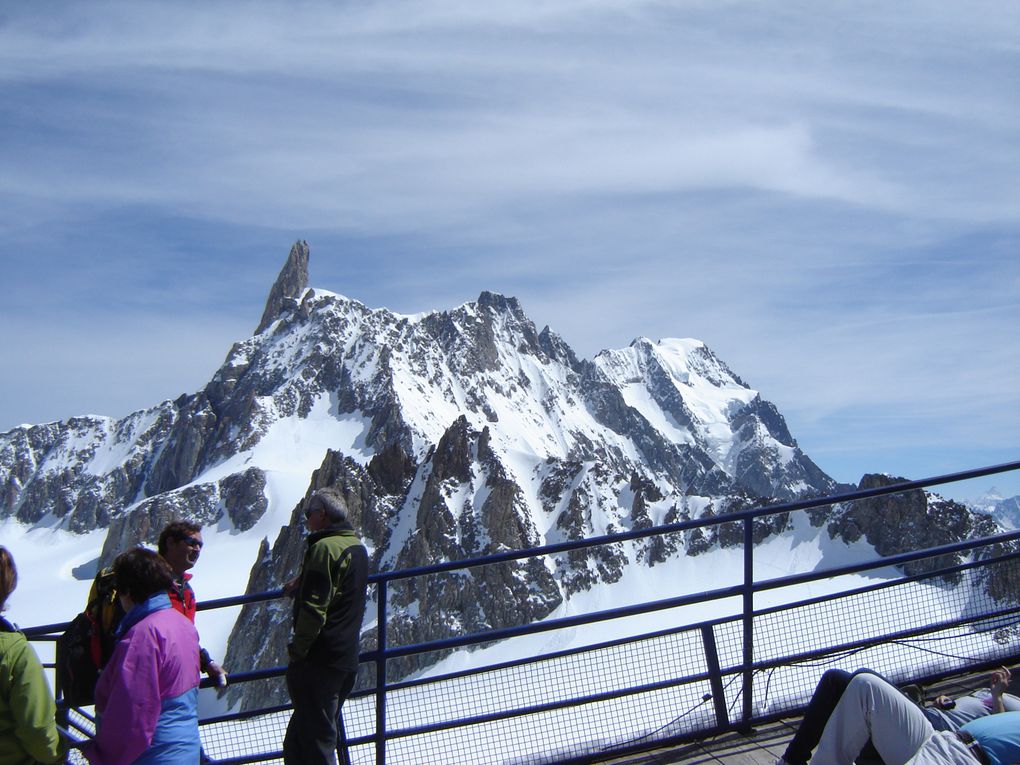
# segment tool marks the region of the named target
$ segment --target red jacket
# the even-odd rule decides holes
[[[172,607],[185,616],[194,624],[196,615],[197,603],[194,591],[189,582],[192,577],[191,573],[185,573],[179,577],[175,577],[168,591]]]
[[[197,601],[194,591],[189,582],[193,575],[187,572],[180,576],[175,576],[168,591],[169,596],[172,607],[194,623],[197,606]],[[208,651],[200,647],[200,670],[205,671],[212,660]]]

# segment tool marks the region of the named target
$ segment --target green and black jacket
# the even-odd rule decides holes
[[[311,534],[301,571],[300,589],[294,604],[294,636],[288,648],[290,660],[303,660],[340,670],[356,672],[358,668],[359,638],[365,609],[368,565],[367,551],[350,525],[345,523]]]

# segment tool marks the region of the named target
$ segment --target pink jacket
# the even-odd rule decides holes
[[[194,704],[189,693],[198,686],[200,680],[198,635],[194,625],[166,602],[166,606],[150,612],[130,627],[120,639],[96,686],[96,710],[101,719],[97,737],[82,750],[92,765],[129,765],[150,749],[162,714],[172,707],[171,714],[180,717],[183,704],[185,716],[190,716]],[[192,727],[197,748],[197,712]],[[167,723],[177,726],[163,717],[162,729],[167,732]],[[187,735],[188,725],[183,725],[181,735]]]

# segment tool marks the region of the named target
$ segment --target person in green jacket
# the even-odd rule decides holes
[[[346,502],[340,491],[331,486],[316,491],[305,506],[305,519],[310,535],[300,575],[283,586],[285,593],[294,597],[293,617],[294,625],[293,637],[288,647],[289,660],[286,681],[293,705],[293,713],[286,732],[283,748],[285,765],[331,765],[336,762],[338,713],[355,684],[359,663],[359,640],[366,603],[368,558],[367,551],[348,519]]]
[[[40,661],[24,635],[5,619],[0,616],[0,765],[34,765],[38,763],[54,763],[63,760],[65,750],[55,725],[55,702]],[[0,545],[0,612],[6,607],[6,601],[17,585],[17,572],[13,558],[7,549]]]

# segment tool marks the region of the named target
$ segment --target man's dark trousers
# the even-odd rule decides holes
[[[283,744],[284,762],[288,765],[332,765],[336,764],[337,731],[336,726],[339,709],[353,688],[357,674],[297,660],[288,665],[286,676],[287,687],[294,707]]]

